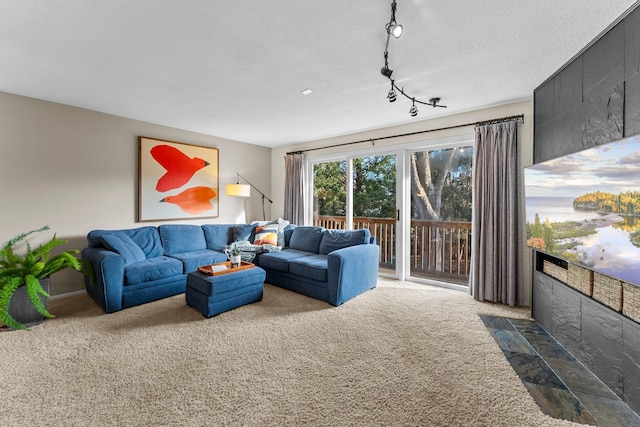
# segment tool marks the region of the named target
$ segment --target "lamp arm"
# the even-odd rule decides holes
[[[273,203],[274,202],[261,191],[256,187],[248,180],[243,176],[241,174],[237,173],[237,176],[245,181],[260,194],[261,194],[262,198],[267,200],[271,203]]]

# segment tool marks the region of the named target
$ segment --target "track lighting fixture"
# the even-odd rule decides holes
[[[397,98],[396,90],[412,101],[412,106],[409,111],[410,115],[413,117],[417,116],[418,110],[416,106],[416,102],[424,105],[428,105],[434,108],[438,107],[443,108],[447,107],[439,104],[441,98],[437,97],[430,98],[428,102],[417,100],[413,97],[409,96],[404,90],[397,86],[395,82],[391,77],[393,71],[389,66],[388,58],[389,54],[388,50],[389,46],[390,37],[392,34],[395,38],[399,38],[403,32],[403,26],[396,22],[396,15],[397,5],[396,0],[392,0],[391,7],[391,15],[390,20],[385,27],[387,34],[386,44],[384,54],[384,65],[381,70],[381,74],[390,80],[391,84],[391,89],[386,97],[390,102],[394,102]]]

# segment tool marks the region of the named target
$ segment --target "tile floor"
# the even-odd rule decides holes
[[[523,383],[544,413],[553,417],[590,425],[607,426],[640,426],[640,417],[603,383],[563,347],[536,322],[532,321],[481,315],[482,320],[500,347],[513,368],[520,377]]]

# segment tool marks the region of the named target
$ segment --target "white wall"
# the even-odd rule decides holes
[[[170,221],[174,223],[241,223],[262,218],[261,198],[254,192],[249,200],[224,196],[225,183],[235,183],[237,171],[255,184],[260,183],[266,191],[271,187],[270,149],[87,110],[0,92],[0,242],[26,231],[49,224],[51,231],[29,241],[35,245],[51,238],[54,232],[61,238],[71,242],[62,249],[86,248],[86,234],[93,229],[119,229],[161,224],[161,222],[137,223],[138,158],[138,136],[142,136],[218,148],[220,173],[219,217],[210,219]],[[63,271],[52,276],[52,295],[84,289],[82,275],[73,271]],[[270,205],[266,215],[270,217]]]
[[[385,128],[306,143],[286,146],[272,149],[271,159],[272,181],[272,195],[284,195],[284,179],[285,175],[284,158],[287,152],[304,150],[309,148],[324,147],[339,144],[435,129],[444,128],[514,115],[524,114],[524,124],[521,128],[522,147],[521,156],[521,163],[523,167],[531,164],[533,157],[533,104],[531,100],[519,102],[427,120],[412,121],[403,125]],[[378,141],[375,141],[375,147],[382,147],[426,141],[437,141],[444,138],[467,136],[474,139],[474,125],[464,127]],[[309,152],[305,155],[313,156],[319,153],[352,152],[371,148],[371,142]],[[530,296],[531,282],[531,251],[525,247],[524,256],[524,269],[526,294]],[[282,216],[284,211],[283,196],[274,199],[273,216]],[[527,305],[531,300],[527,298]]]

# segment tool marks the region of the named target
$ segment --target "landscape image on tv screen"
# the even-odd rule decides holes
[[[537,164],[525,168],[525,187],[527,246],[625,281],[640,286],[640,135],[632,137]]]

